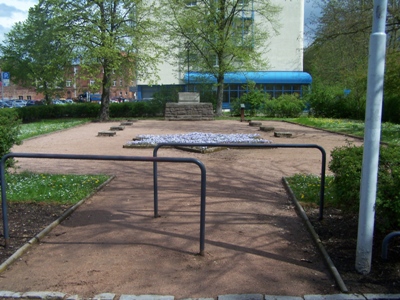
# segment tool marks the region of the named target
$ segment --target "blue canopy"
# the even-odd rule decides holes
[[[295,71],[260,71],[256,72],[230,72],[225,74],[225,84],[243,84],[251,81],[257,84],[295,84],[306,85],[312,83],[312,79],[311,75],[305,72]],[[189,72],[189,83],[217,83],[216,79],[213,75],[209,73],[193,72]],[[188,82],[188,72],[184,76],[184,81]]]

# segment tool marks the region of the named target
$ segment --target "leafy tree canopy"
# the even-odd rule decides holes
[[[259,45],[264,45],[270,34],[277,33],[279,25],[277,19],[281,8],[266,0],[206,0],[198,1],[176,0],[161,0],[159,4],[163,7],[162,14],[169,17],[164,18],[164,23],[167,40],[165,42],[181,61],[185,58],[186,50],[191,52],[190,58],[191,69],[212,74],[217,79],[217,115],[222,114],[222,109],[224,74],[228,72],[242,70],[254,70],[267,65],[267,61],[261,61],[261,52],[266,50]],[[258,20],[256,24],[253,14],[257,14]]]

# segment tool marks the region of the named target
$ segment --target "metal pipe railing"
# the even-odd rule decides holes
[[[153,157],[157,157],[158,151],[161,147],[216,147],[239,148],[311,148],[318,149],[322,155],[321,170],[320,193],[319,220],[323,219],[324,198],[325,188],[326,159],[326,152],[323,147],[315,144],[248,144],[226,143],[161,143],[156,145],[153,151]],[[154,207],[155,217],[158,217],[158,190],[157,173],[158,171],[157,162],[153,162],[153,177],[154,185],[153,183],[154,193]]]
[[[387,260],[388,258],[388,245],[391,239],[397,236],[400,236],[400,231],[394,231],[396,232],[392,232],[385,236],[384,241],[383,239],[382,246],[381,257],[383,260]]]
[[[205,217],[206,195],[206,170],[204,164],[199,160],[192,158],[161,157],[124,156],[87,155],[61,154],[50,154],[28,153],[10,153],[3,156],[1,160],[0,171],[2,205],[3,227],[3,232],[5,240],[5,247],[9,247],[9,231],[8,222],[7,203],[6,190],[5,167],[6,160],[13,157],[24,158],[58,159],[90,160],[123,161],[147,161],[155,163],[158,162],[185,163],[193,163],[199,166],[201,173],[201,186],[200,231],[200,255],[204,256],[205,240]],[[158,211],[158,207],[153,209]]]

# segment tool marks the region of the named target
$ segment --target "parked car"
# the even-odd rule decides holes
[[[32,100],[28,100],[26,104],[26,106],[34,106],[36,101]]]
[[[13,102],[10,100],[6,100],[4,101],[3,102],[3,107],[6,108],[13,108],[14,106],[13,107]]]
[[[25,100],[16,99],[14,100],[13,101],[13,106],[18,108],[23,107],[27,106],[26,105],[26,104]]]
[[[59,105],[65,104],[60,100],[56,99],[54,100],[52,100],[52,104]]]

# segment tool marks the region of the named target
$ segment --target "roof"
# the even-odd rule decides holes
[[[310,74],[306,72],[294,71],[260,71],[256,72],[230,72],[225,74],[225,84],[242,84],[251,81],[260,84],[312,84],[312,78]],[[212,83],[216,83],[216,78],[210,73],[193,72],[189,72],[189,83],[202,83],[207,82]],[[184,81],[188,82],[188,72],[184,76]]]

